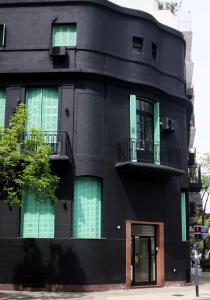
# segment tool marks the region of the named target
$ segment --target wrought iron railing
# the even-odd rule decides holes
[[[156,164],[164,165],[176,168],[181,169],[181,154],[180,150],[172,146],[165,143],[161,143],[150,141],[131,139],[129,138],[118,142],[118,161],[121,162],[129,161]]]
[[[189,183],[196,184],[200,184],[200,185],[202,184],[201,177],[201,169],[200,165],[194,164],[196,165],[190,166],[189,165],[188,171],[189,179]]]
[[[73,160],[73,154],[72,150],[69,136],[67,131],[44,131],[40,133],[47,145],[49,145],[50,151],[50,155],[57,156],[66,156],[70,159]],[[29,132],[25,132],[24,137],[26,139],[31,139],[35,136],[33,134]]]

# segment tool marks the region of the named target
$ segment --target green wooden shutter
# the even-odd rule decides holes
[[[101,182],[99,179],[87,177],[80,177],[75,180],[74,194],[73,229],[73,236],[80,238],[101,238]]]
[[[136,126],[136,96],[134,95],[130,95],[130,139],[131,157],[131,161],[135,162],[137,161],[136,146],[137,133]]]
[[[160,164],[160,119],[159,106],[159,102],[155,102],[154,105],[154,161],[156,164]]]
[[[26,130],[28,131],[32,128],[41,128],[42,126],[42,108],[41,110],[42,104],[42,89],[40,88],[28,88],[26,92],[26,103],[27,111],[28,115],[26,123]]]
[[[40,201],[39,206],[39,238],[54,238],[54,227],[55,215],[54,208],[49,201],[43,201],[45,202]]]
[[[6,98],[5,91],[4,89],[0,89],[0,127],[4,127],[5,123],[5,112]]]
[[[182,233],[182,241],[186,241],[187,240],[187,236],[186,231],[187,230],[186,223],[186,196],[185,192],[182,192],[181,195],[181,217]]]
[[[55,24],[53,25],[52,40],[52,45],[55,46],[69,46],[73,47],[76,46],[76,41],[77,35],[76,24],[68,24],[64,25],[60,24]]]
[[[39,201],[36,201],[32,195],[28,194],[23,197],[23,205],[21,213],[21,236],[24,238],[38,238],[39,233]]]

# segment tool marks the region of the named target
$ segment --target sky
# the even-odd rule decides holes
[[[210,0],[182,0],[182,11],[186,10],[191,12],[192,22],[193,41],[192,42],[192,60],[194,64],[193,80],[195,97],[195,119],[196,129],[195,142],[194,144],[197,150],[197,155],[198,157],[207,152],[210,152],[210,83],[210,16]],[[210,199],[208,202],[207,211],[210,212]]]
[[[194,64],[193,80],[195,97],[195,119],[196,125],[195,146],[197,150],[197,156],[199,156],[206,152],[210,152],[210,95],[209,91],[210,87],[210,23],[210,0],[183,0],[181,10],[191,11],[192,21],[192,30],[193,34],[192,49],[192,60]]]

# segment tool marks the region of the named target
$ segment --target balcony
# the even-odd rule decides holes
[[[191,166],[190,165],[188,169],[189,183],[189,192],[200,192],[201,188],[202,188],[201,173],[201,169],[200,165],[194,164],[196,165]]]
[[[57,132],[59,131],[42,131],[42,136],[46,142],[49,146],[50,150],[50,159],[53,160],[63,160],[73,162],[73,153],[72,151],[70,139],[68,134],[67,131],[63,131]],[[25,138],[28,139],[32,138],[32,136],[30,132],[26,132],[25,134]]]
[[[180,149],[177,149],[172,146],[165,143],[149,142],[142,140],[129,139],[125,139],[118,143],[118,161],[115,166],[118,169],[123,171],[128,172],[139,174],[139,171],[141,171],[140,173],[145,175],[146,174],[154,176],[174,176],[183,175],[185,172],[181,168],[181,154]]]

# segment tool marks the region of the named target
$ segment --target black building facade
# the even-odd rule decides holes
[[[34,287],[55,290],[91,290],[137,286],[160,286],[176,282],[184,283],[190,280],[190,248],[188,238],[188,191],[187,158],[191,104],[185,94],[185,42],[181,33],[159,23],[151,16],[146,13],[119,7],[104,0],[18,0],[0,0],[0,126],[8,126],[10,117],[19,99],[23,100],[28,108],[27,130],[34,126],[42,128],[52,149],[51,161],[52,171],[61,178],[58,193],[58,202],[53,208],[48,204],[41,204],[30,195],[24,199],[22,208],[8,207],[3,200],[0,204],[0,287],[8,289]]]

